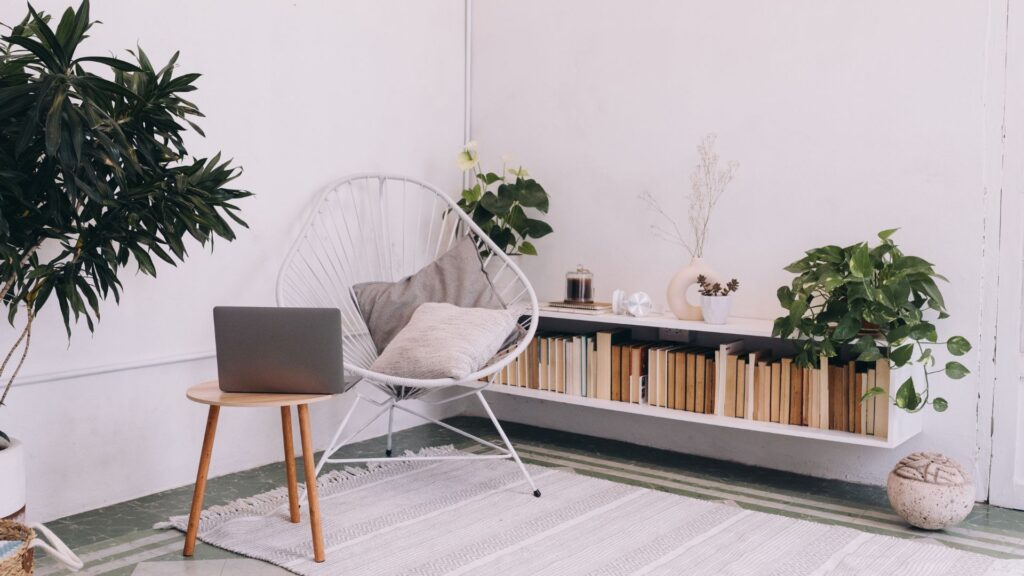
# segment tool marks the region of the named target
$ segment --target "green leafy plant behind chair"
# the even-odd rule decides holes
[[[536,255],[537,251],[530,239],[538,239],[552,233],[551,226],[537,217],[536,211],[545,214],[549,211],[549,198],[544,188],[521,167],[514,169],[503,167],[502,173],[484,172],[479,165],[476,142],[471,140],[459,154],[458,163],[461,169],[473,173],[473,185],[462,192],[458,204],[488,236],[500,248],[508,255]],[[533,213],[534,218],[528,214],[528,210]]]
[[[28,350],[33,317],[50,301],[58,303],[69,337],[73,324],[83,317],[91,331],[100,315],[101,301],[111,294],[118,301],[122,285],[118,274],[132,261],[146,275],[156,276],[155,258],[173,265],[187,257],[187,236],[205,245],[216,236],[233,240],[232,223],[245,226],[233,202],[251,193],[227,186],[242,170],[216,155],[211,158],[190,157],[183,141],[189,129],[203,133],[191,120],[203,114],[182,95],[194,91],[198,74],[176,72],[177,52],[164,67],[156,68],[141,48],[131,52],[132,61],[105,56],[79,56],[78,49],[92,27],[87,0],[76,10],[68,8],[53,29],[49,17],[29,7],[29,15],[0,40],[0,289],[12,325],[23,308],[27,315],[20,337],[3,361],[0,373],[20,348],[22,353],[0,399],[2,404]]]
[[[807,251],[805,257],[784,268],[797,275],[789,286],[780,287],[777,292],[779,302],[789,313],[774,320],[773,335],[785,338],[800,338],[797,362],[803,366],[812,366],[821,355],[831,357],[837,355],[842,346],[851,345],[857,360],[873,362],[884,357],[896,368],[915,363],[923,366],[923,388],[918,389],[912,376],[900,384],[892,400],[897,407],[914,413],[930,403],[936,411],[945,411],[949,403],[942,397],[931,398],[929,376],[942,372],[951,379],[962,379],[970,371],[958,361],[949,361],[939,368],[932,349],[943,344],[952,356],[962,356],[972,349],[969,341],[958,335],[941,342],[934,321],[948,317],[943,297],[935,280],[947,280],[935,272],[932,264],[921,258],[904,254],[891,239],[896,229],[879,232],[880,243],[874,247],[864,242],[847,247],[825,246]],[[882,388],[872,388],[863,398],[886,393]]]

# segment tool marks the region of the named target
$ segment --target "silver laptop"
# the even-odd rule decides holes
[[[341,312],[335,308],[220,307],[213,309],[218,372],[220,389],[229,392],[336,394],[345,390],[342,350]]]

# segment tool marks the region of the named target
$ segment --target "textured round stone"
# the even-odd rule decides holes
[[[940,454],[920,452],[911,454],[900,461],[888,476],[887,491],[890,503],[894,510],[911,525],[928,530],[937,530],[960,523],[973,508],[975,497],[975,488],[967,471],[958,463]]]

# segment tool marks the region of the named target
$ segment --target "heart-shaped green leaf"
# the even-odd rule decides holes
[[[947,342],[947,348],[949,352],[955,356],[961,356],[969,352],[972,348],[970,342],[965,338],[961,336],[952,336]]]
[[[963,379],[970,371],[962,364],[955,361],[949,361],[945,366],[945,374],[952,379]]]

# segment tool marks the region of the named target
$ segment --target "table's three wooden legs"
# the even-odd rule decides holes
[[[323,562],[325,558],[324,544],[321,526],[318,493],[315,477],[315,464],[309,420],[308,405],[302,404],[298,406],[300,434],[303,454],[303,459],[315,562]],[[194,552],[210,463],[220,408],[212,404],[209,409],[204,439],[187,529],[183,555],[191,556]],[[298,488],[293,445],[292,422],[289,407],[283,406],[281,410],[286,472],[288,487],[290,515],[291,522],[298,523],[300,519]]]

